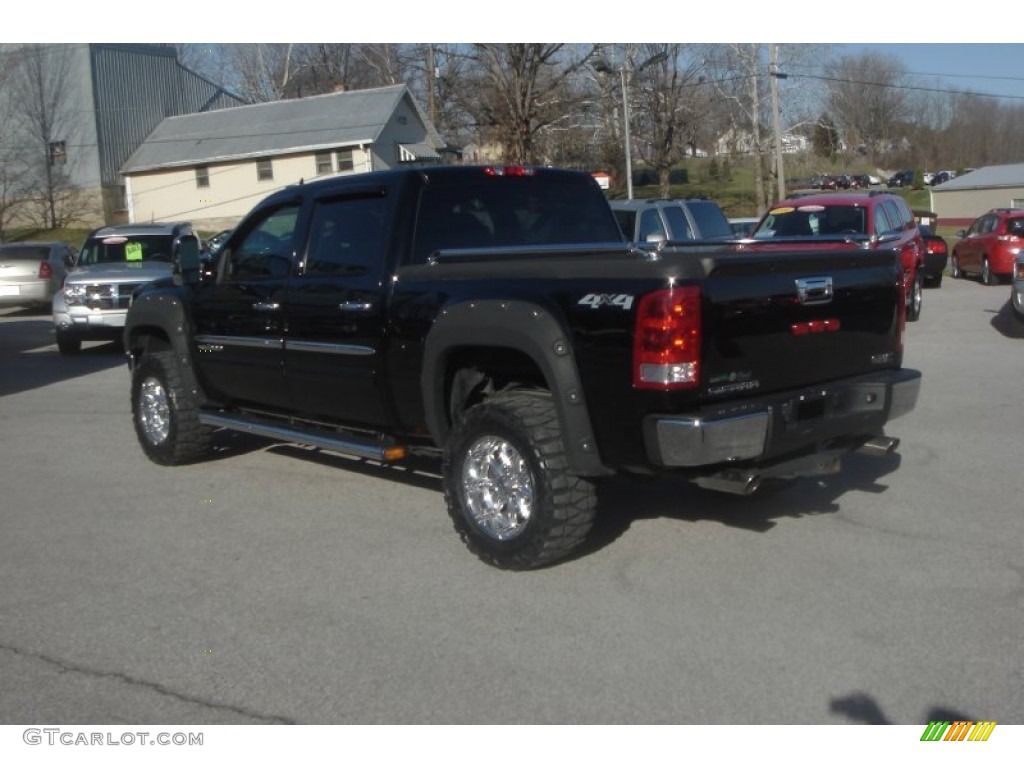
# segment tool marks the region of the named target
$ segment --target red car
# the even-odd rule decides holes
[[[776,247],[770,240],[779,240],[777,248],[793,248],[805,243],[819,249],[834,248],[889,248],[899,252],[903,268],[908,321],[919,320],[923,297],[925,247],[913,214],[904,199],[898,195],[879,191],[865,193],[833,193],[783,200],[773,206],[760,221],[752,236],[754,243],[743,248],[768,249]]]
[[[962,277],[967,273],[978,274],[985,285],[993,285],[1012,278],[1016,256],[1024,251],[1024,208],[999,208],[991,210],[974,221],[966,231],[961,230],[956,235],[961,238],[954,246],[951,263],[951,273],[954,278]]]

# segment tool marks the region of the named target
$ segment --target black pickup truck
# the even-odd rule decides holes
[[[269,196],[246,217],[221,249],[215,277],[204,279],[195,263],[179,262],[174,275],[137,291],[125,327],[134,426],[143,449],[155,462],[172,465],[201,460],[216,429],[241,431],[384,462],[425,454],[441,458],[447,507],[457,532],[476,555],[499,568],[529,569],[562,559],[583,541],[594,520],[597,481],[617,471],[680,473],[705,487],[746,494],[763,480],[837,472],[841,455],[852,450],[890,452],[898,441],[882,432],[887,421],[914,409],[921,374],[901,368],[905,319],[897,257],[888,251],[742,253],[729,243],[663,243],[649,250],[624,241],[606,199],[589,175],[566,170],[513,167],[441,167],[378,172],[295,185]]]

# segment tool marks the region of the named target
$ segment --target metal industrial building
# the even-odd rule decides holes
[[[59,169],[87,203],[79,219],[85,224],[113,223],[126,218],[127,204],[120,167],[155,128],[168,116],[209,111],[242,104],[242,100],[180,64],[174,46],[151,44],[50,44],[46,45],[5,46],[5,54],[12,73],[18,66],[32,72],[53,102],[53,126],[46,146],[33,147],[42,140],[38,135],[22,134],[17,140],[26,150],[19,159],[35,174],[45,173],[44,161]],[[9,111],[4,118],[15,124],[27,106],[8,97]],[[0,90],[17,89],[18,77],[7,76]],[[39,67],[28,68],[33,56]],[[17,90],[10,91],[2,96],[16,96]]]

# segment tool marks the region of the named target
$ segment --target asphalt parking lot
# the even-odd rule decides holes
[[[898,458],[850,457],[842,474],[744,498],[719,495],[671,480],[615,479],[600,489],[601,523],[583,554],[548,570],[511,574],[486,567],[465,550],[450,527],[433,466],[390,468],[254,439],[223,438],[216,459],[193,467],[165,468],[148,462],[136,444],[129,414],[127,367],[112,344],[89,344],[73,359],[58,356],[48,314],[6,311],[0,318],[0,680],[0,723],[59,723],[674,723],[924,723],[941,718],[1024,723],[1024,496],[1022,483],[1024,343],[1009,323],[1008,288],[949,279],[926,294],[921,321],[908,326],[905,364],[925,374],[918,409],[890,426],[902,442]]]

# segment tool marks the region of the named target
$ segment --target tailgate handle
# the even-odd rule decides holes
[[[833,298],[833,282],[831,277],[816,277],[814,278],[802,278],[795,281],[798,299],[801,304],[808,305],[826,304],[831,302]]]

